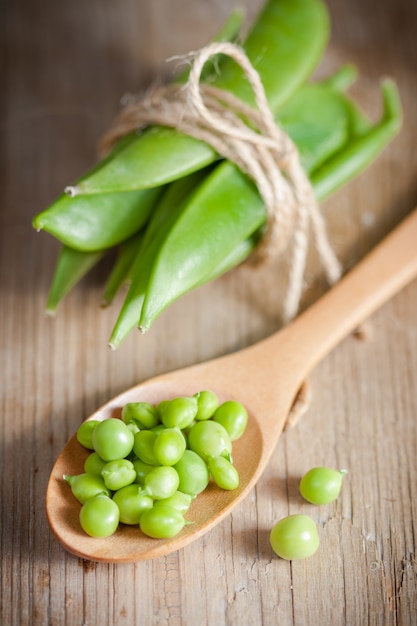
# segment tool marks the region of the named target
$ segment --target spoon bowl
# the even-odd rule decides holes
[[[254,487],[270,459],[287,419],[296,396],[305,378],[317,363],[364,320],[417,275],[417,209],[334,287],[290,324],[268,338],[243,350],[203,363],[161,375],[127,390],[108,402],[87,419],[101,420],[111,417],[120,417],[123,406],[128,402],[145,401],[155,404],[164,399],[193,394],[204,389],[214,390],[221,402],[234,399],[244,404],[248,412],[248,425],[244,435],[233,443],[233,459],[240,476],[240,486],[234,491],[225,491],[212,484],[194,500],[185,517],[194,523],[186,525],[179,534],[171,539],[154,539],[147,537],[136,527],[121,524],[115,534],[107,538],[91,538],[82,531],[79,522],[80,505],[63,479],[64,474],[75,475],[83,472],[84,462],[89,452],[80,445],[75,434],[61,452],[52,470],[46,493],[46,508],[49,525],[55,536],[68,551],[84,559],[107,562],[131,562],[159,557],[177,550],[200,537],[227,516]]]
[[[232,491],[222,490],[212,483],[194,500],[185,517],[194,523],[185,526],[180,535],[168,540],[156,540],[148,537],[139,531],[138,527],[121,524],[115,534],[107,538],[92,538],[86,535],[80,527],[79,518],[80,505],[73,495],[68,485],[62,478],[64,474],[76,475],[82,473],[85,460],[91,452],[80,445],[75,434],[68,442],[59,456],[52,471],[47,490],[46,505],[49,524],[53,532],[68,551],[85,559],[108,562],[127,562],[153,558],[166,554],[176,550],[205,533],[227,515],[234,506],[236,501],[240,501],[252,487],[263,457],[264,444],[262,432],[257,421],[249,411],[248,424],[243,437],[233,443],[233,463],[239,469],[240,482],[239,487]],[[198,379],[193,379],[193,383],[179,378],[174,392],[171,383],[177,381],[176,374],[164,381],[162,377],[132,388],[113,399],[88,418],[101,420],[110,417],[121,417],[122,408],[127,402],[144,401],[156,404],[160,401],[178,396],[190,395],[203,388],[204,379],[198,387]],[[237,398],[220,392],[216,389],[220,401]],[[246,440],[250,441],[251,455],[247,457],[247,447],[241,444]]]

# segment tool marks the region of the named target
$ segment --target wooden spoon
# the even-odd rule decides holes
[[[145,537],[137,527],[121,525],[115,534],[105,539],[90,538],[81,531],[78,518],[80,507],[62,476],[81,473],[88,452],[80,446],[74,435],[62,451],[51,473],[46,496],[47,517],[53,533],[68,551],[85,559],[107,562],[132,562],[166,555],[190,543],[211,529],[229,514],[255,486],[273,452],[299,388],[312,368],[367,317],[417,275],[417,209],[334,287],[290,324],[268,338],[237,353],[156,377],[126,391],[107,403],[88,419],[119,417],[126,402],[143,400],[154,403],[164,399],[210,389],[217,393],[220,400],[237,399],[248,408],[249,422],[244,435],[234,443],[233,458],[240,475],[240,487],[234,491],[223,491],[212,485],[196,498],[186,516],[193,524],[188,525],[175,537],[169,540],[157,540]]]

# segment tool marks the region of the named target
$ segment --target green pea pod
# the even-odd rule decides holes
[[[323,118],[327,118],[329,111],[333,110],[336,103],[331,104],[325,94],[329,89],[332,93],[337,92],[343,97],[339,101],[339,106],[344,106],[348,112],[348,117],[342,124],[347,127],[350,140],[355,137],[369,131],[372,125],[365,115],[343,94],[350,87],[357,77],[357,70],[355,66],[351,65],[345,65],[340,68],[330,76],[319,83],[324,96],[319,93],[316,95],[323,101],[310,102],[306,103],[305,111],[303,110],[302,101],[303,92],[297,92],[287,105],[282,108],[279,112],[278,120],[297,144],[297,136],[290,131],[291,119],[296,118],[296,104],[297,96],[301,95],[299,111],[302,120],[305,115],[312,120],[313,115],[317,115],[316,123],[323,124]],[[329,124],[333,125],[332,133],[335,133],[335,125],[331,119]],[[303,162],[304,166],[308,168],[308,160]],[[290,122],[288,124],[286,117],[289,113]],[[301,147],[301,152],[306,152],[306,148]],[[302,159],[306,158],[306,154],[302,154]],[[313,131],[311,137],[315,136]],[[316,149],[313,142],[312,147]],[[310,107],[313,107],[310,112]]]
[[[239,38],[241,29],[243,25],[246,15],[245,10],[241,8],[234,8],[228,16],[226,21],[217,34],[213,39],[213,41],[220,42],[234,42]],[[185,75],[182,80],[186,79]],[[181,77],[178,78],[181,80]]]
[[[213,272],[220,261],[238,243],[260,228],[266,219],[265,208],[261,199],[246,176],[232,164],[225,162],[217,168],[211,176],[207,177],[180,216],[161,247],[155,259],[142,307],[139,325],[142,331],[147,330],[155,318],[173,301],[203,281]],[[401,121],[401,114],[397,92],[394,84],[390,81],[382,84],[384,111],[381,122],[373,127],[369,132],[350,142],[310,176],[317,199],[321,199],[368,165],[398,131]]]
[[[198,184],[204,178],[205,172],[197,172],[175,182],[168,186],[147,228],[140,248],[130,270],[131,284],[109,340],[110,347],[114,348],[118,347],[127,334],[136,327],[146,290],[149,277],[149,273],[161,244],[170,231],[188,198]]]
[[[153,266],[142,308],[139,325],[142,330],[146,330],[154,318],[173,301],[188,290],[191,285],[197,284],[204,279],[205,275],[213,271],[223,257],[241,241],[247,238],[265,222],[265,209],[254,185],[235,165],[226,161],[204,180],[186,208],[178,216],[167,237],[159,247]]]
[[[193,289],[212,281],[244,262],[254,250],[260,241],[261,235],[261,229],[248,238],[240,242],[221,260],[219,264],[206,275],[197,283],[191,288]]]
[[[305,81],[317,65],[327,42],[329,30],[328,13],[322,0],[269,0],[258,17],[243,46],[249,58],[260,75],[272,110],[276,112]],[[207,144],[169,128],[153,127],[143,132],[135,141],[88,175],[74,187],[67,188],[71,194],[93,194],[153,187],[172,181],[208,165],[219,157]],[[252,102],[253,96],[241,69],[231,60],[225,59],[213,82],[216,86],[230,91],[247,102]]]
[[[341,67],[337,70],[331,75],[327,78],[321,81],[321,83],[323,86],[342,93],[346,92],[349,87],[353,84],[357,77],[358,73],[357,69],[353,64],[348,64]]]
[[[108,343],[115,350],[127,335],[131,331],[137,326],[145,291],[150,272],[141,273],[141,284],[136,283],[136,289],[126,301]],[[249,238],[238,243],[236,247],[226,256],[222,259],[218,266],[203,278],[199,283],[194,285],[193,288],[197,287],[214,280],[228,271],[234,268],[247,259],[258,243],[260,237],[259,233],[256,233]],[[157,246],[153,250],[153,254],[156,254]],[[148,260],[142,258],[140,262]]]
[[[313,173],[312,177],[316,196],[321,199],[325,198],[368,166],[387,145],[400,130],[402,122],[402,112],[400,100],[396,85],[393,81],[387,79],[381,84],[383,103],[383,114],[380,122],[360,134]]]
[[[325,3],[320,0],[269,0],[260,13],[243,46],[248,57],[261,78],[270,107],[275,113],[309,77],[321,58],[328,40],[330,27],[328,12]],[[254,105],[254,94],[242,70],[228,57],[221,67],[221,71],[215,81],[216,86],[231,92],[249,104]]]
[[[334,175],[333,168],[328,167],[320,169],[318,174],[312,173],[311,178],[316,197],[320,200],[324,198],[325,193],[329,195],[350,178],[364,169],[379,153],[400,129],[402,116],[400,104],[395,86],[391,83],[387,85],[383,83],[382,87],[384,95],[385,107],[381,122],[373,128],[365,119],[355,107],[351,106],[350,111],[355,120],[354,129],[368,127],[369,131],[368,137],[362,137],[362,141],[355,145],[366,148],[361,152],[362,159],[355,153],[351,154],[351,144],[347,144],[342,152],[338,154],[337,161],[341,162],[341,156],[344,152],[346,160],[354,162],[355,170],[351,166],[345,170],[346,180],[340,179]],[[198,285],[211,281],[245,261],[255,248],[261,237],[261,232],[257,231],[249,240],[242,241],[220,264],[213,272],[205,277]],[[343,89],[349,86],[350,82],[336,82],[326,81],[322,84]],[[355,133],[352,138],[357,138]]]
[[[110,305],[115,296],[125,281],[127,281],[129,276],[129,272],[142,242],[144,234],[143,229],[122,243],[119,247],[116,261],[108,278],[105,287],[102,304],[105,306]]]
[[[82,278],[101,260],[106,251],[85,252],[74,250],[64,245],[59,254],[50,290],[48,296],[46,308],[47,313],[54,314],[60,302],[74,286]]]
[[[240,35],[241,28],[243,24],[245,16],[245,13],[243,9],[236,8],[229,15],[225,23],[217,34],[213,39],[214,42],[236,42]],[[189,74],[189,68],[187,68],[177,76],[176,81],[184,83],[187,81]],[[203,70],[201,76],[203,80],[209,79],[212,74],[212,68],[206,66]],[[216,63],[216,59],[213,59],[213,63],[212,65]]]
[[[80,196],[73,198],[63,195],[48,209],[37,215],[33,221],[34,227],[39,230],[44,230],[53,235],[64,244],[78,250],[89,252],[105,249],[116,245],[133,235],[145,224],[161,191],[159,188],[120,193],[101,194],[94,197]]]
[[[297,147],[303,167],[308,172],[322,164],[333,154],[349,141],[351,129],[351,114],[349,105],[344,95],[321,83],[305,84],[280,111],[277,117],[278,124],[291,138]]]
[[[124,195],[115,193],[104,196],[98,195],[95,200],[84,197],[73,201],[66,194],[61,194],[52,205],[35,216],[32,221],[33,226],[37,231],[44,230],[50,233],[65,245],[78,249],[89,251],[105,248],[100,241],[103,235],[101,231],[102,225],[102,217],[108,218],[110,213],[117,212],[118,208],[123,205],[126,199],[128,208],[133,205],[135,212],[142,199],[146,200],[150,196],[135,192]],[[103,160],[102,164],[129,145],[136,137],[135,133],[130,133],[120,139],[107,158]],[[102,202],[107,209],[102,213]],[[98,163],[92,171],[101,166]],[[123,216],[127,209],[123,209]]]
[[[205,171],[201,171],[191,175],[172,184],[167,190],[162,200],[147,226],[145,231],[142,231],[122,244],[116,263],[107,282],[103,298],[103,304],[106,305],[111,303],[115,295],[123,283],[131,279],[131,274],[134,273],[134,265],[137,255],[142,255],[155,234],[163,227],[164,223],[168,218],[172,205],[178,205],[183,202],[192,187],[196,186],[203,178]]]
[[[211,168],[205,168],[204,170],[200,170],[174,182],[167,186],[166,190],[156,208],[146,229],[141,250],[142,254],[152,242],[155,237],[159,237],[161,229],[166,229],[166,226],[170,219],[171,212],[179,210],[180,208],[192,194],[193,190],[201,183],[211,170]]]

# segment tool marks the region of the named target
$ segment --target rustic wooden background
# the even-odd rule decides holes
[[[52,237],[34,232],[30,219],[94,162],[97,142],[116,112],[121,94],[138,90],[167,73],[166,57],[197,48],[214,34],[234,4],[234,0],[81,0],[63,1],[3,0],[0,10],[1,46],[0,286],[1,390],[0,481],[1,625],[40,624],[242,625],[408,625],[417,623],[416,525],[417,521],[417,283],[411,285],[372,317],[361,340],[350,336],[312,373],[313,397],[309,411],[297,425],[283,435],[265,476],[244,503],[223,523],[199,541],[163,559],[120,566],[88,563],[67,554],[49,532],[43,504],[49,472],[64,443],[84,418],[113,395],[152,375],[242,348],[279,328],[281,292],[275,290],[271,272],[260,279],[242,268],[184,298],[161,316],[148,336],[133,335],[114,353],[105,344],[118,307],[102,311],[98,306],[107,265],[102,263],[67,299],[54,320],[42,313],[58,247]],[[397,80],[405,111],[404,131],[365,174],[324,203],[333,243],[346,268],[353,265],[417,203],[417,4],[411,0],[328,0],[333,23],[332,39],[318,73],[325,74],[348,60],[356,63],[362,73],[351,93],[375,120],[380,112],[379,77],[388,74]],[[291,564],[273,556],[267,539],[270,528],[281,516],[300,511],[312,515],[320,527],[321,547],[313,558]],[[300,501],[296,484],[304,471],[319,464],[349,468],[341,497],[332,505],[317,508]],[[313,265],[309,271],[304,306],[326,288]],[[262,2],[243,0],[251,20]]]

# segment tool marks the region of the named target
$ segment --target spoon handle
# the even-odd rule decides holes
[[[268,350],[271,366],[279,367],[280,357],[278,353],[284,351],[289,360],[286,367],[292,367],[299,377],[300,384],[317,363],[362,322],[413,279],[417,276],[417,208],[406,218],[352,270],[337,284],[289,325],[257,346],[263,351]]]

